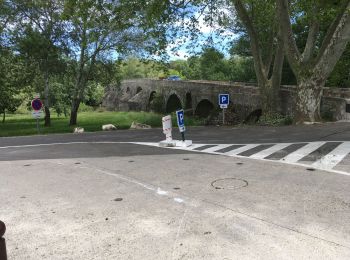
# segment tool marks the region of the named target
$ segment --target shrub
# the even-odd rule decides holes
[[[276,113],[270,113],[266,114],[263,114],[258,122],[259,125],[276,126],[290,125],[293,123],[293,119],[289,116],[284,116],[280,114]]]

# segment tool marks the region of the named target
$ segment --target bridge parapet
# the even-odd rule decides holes
[[[132,110],[146,111],[150,110],[150,104],[156,94],[162,96],[164,103],[163,111],[168,112],[181,106],[187,109],[192,108],[194,114],[207,115],[209,111],[205,111],[207,106],[215,110],[218,106],[218,96],[221,92],[230,94],[231,106],[238,108],[242,118],[254,110],[261,108],[260,99],[260,91],[256,84],[249,83],[235,82],[199,81],[177,81],[146,79],[124,80],[119,88],[113,88],[107,92],[103,102],[104,106],[111,110],[127,111]],[[350,89],[340,89],[324,88],[321,110],[329,119],[338,120],[350,119],[350,113],[346,112],[347,105],[350,112],[350,95]],[[295,94],[296,86],[287,86],[283,85],[280,90],[281,106],[281,113],[288,115],[292,115],[295,110]]]

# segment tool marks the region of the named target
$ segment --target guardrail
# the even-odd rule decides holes
[[[7,260],[7,256],[6,245],[5,239],[3,237],[4,233],[5,235],[6,228],[5,224],[1,221],[0,222],[0,260]]]

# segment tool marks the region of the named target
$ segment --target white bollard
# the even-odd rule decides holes
[[[166,140],[160,142],[159,145],[159,146],[164,147],[175,147],[176,145],[176,141],[173,141],[172,136],[172,123],[171,116],[169,115],[162,118],[163,132],[165,134],[166,138]]]

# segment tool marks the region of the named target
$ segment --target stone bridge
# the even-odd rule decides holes
[[[120,87],[111,87],[107,89],[103,104],[108,110],[125,111],[150,111],[152,107],[152,103],[157,98],[162,111],[169,113],[175,111],[176,109],[183,108],[189,113],[202,117],[207,117],[214,110],[218,110],[218,96],[221,92],[230,94],[230,106],[234,108],[235,112],[243,119],[253,111],[261,108],[259,88],[255,85],[242,83],[203,81],[176,81],[162,80],[138,79],[123,81]],[[329,119],[336,120],[350,120],[350,89],[332,88],[334,89],[325,88],[321,108],[321,113]],[[281,104],[281,112],[286,115],[293,115],[295,86],[281,86],[280,94]]]

